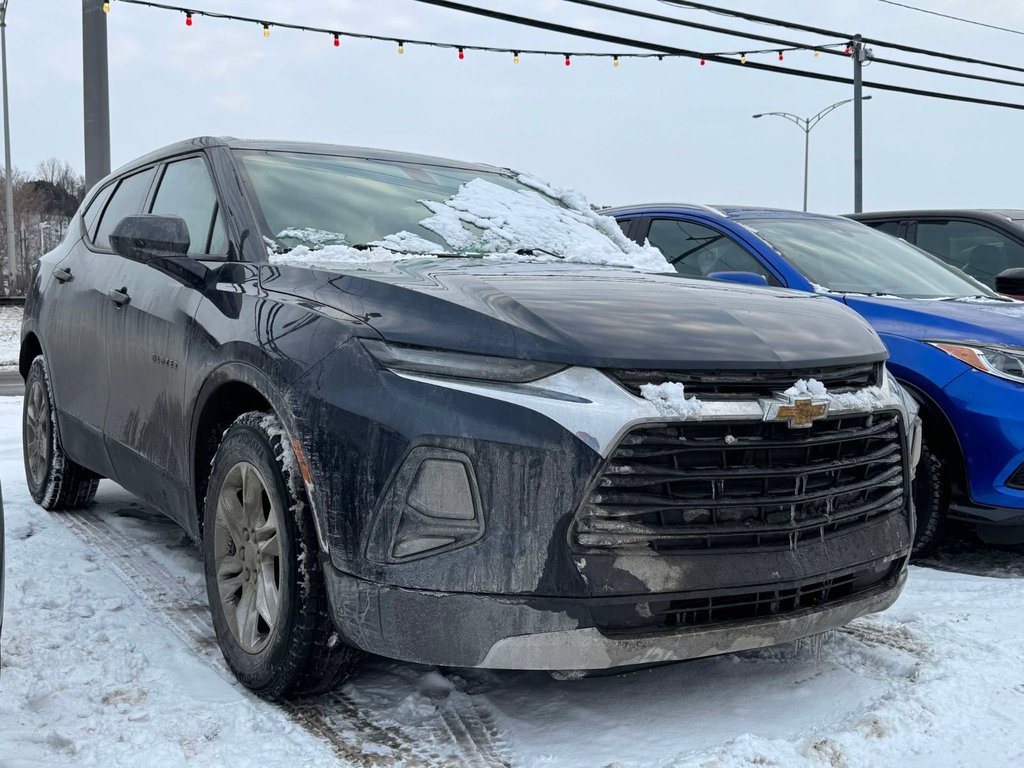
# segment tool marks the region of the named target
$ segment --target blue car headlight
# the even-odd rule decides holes
[[[1024,384],[1024,348],[996,345],[968,344],[929,340],[928,344],[949,354],[976,369],[1004,379]]]

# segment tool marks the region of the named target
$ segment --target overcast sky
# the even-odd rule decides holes
[[[752,113],[779,110],[806,115],[852,94],[849,87],[688,60],[626,61],[616,70],[608,61],[523,58],[517,67],[507,56],[469,52],[463,62],[451,51],[410,47],[399,57],[392,44],[345,40],[337,50],[328,37],[276,29],[267,41],[258,27],[198,17],[190,29],[181,15],[114,2],[109,22],[113,165],[179,139],[202,134],[310,140],[415,151],[514,167],[584,191],[593,202],[612,204],[661,200],[801,206],[803,133],[782,119],[751,119]],[[1024,207],[1021,178],[1024,112],[879,92],[865,106],[865,209],[953,206]],[[83,169],[80,0],[10,0],[8,35],[14,165],[25,170],[54,155]],[[410,0],[188,0],[192,7],[359,32],[507,47],[610,51],[606,46],[435,8]],[[719,5],[908,44],[1022,65],[1022,37],[932,17],[871,0],[718,0]],[[738,50],[755,44],[575,6],[559,0],[473,0],[478,5],[697,50]],[[852,209],[852,110],[849,105],[829,116],[812,134],[810,207],[840,213]],[[1024,103],[1024,89],[912,73],[875,63],[864,78]],[[1024,3],[1014,0],[915,0],[914,4],[1024,30]],[[780,37],[798,35],[707,13],[677,9],[653,0],[624,0],[627,6]],[[805,53],[788,54],[784,64],[849,76],[849,60]],[[803,33],[796,39],[814,43],[834,41]]]

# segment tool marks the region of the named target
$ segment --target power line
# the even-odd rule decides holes
[[[794,69],[757,62],[744,63],[721,55],[706,54],[656,43],[647,42],[491,10],[467,5],[449,0],[414,0],[422,3],[561,34],[570,35],[622,46],[643,48],[665,54],[670,54],[723,64],[788,75],[849,85],[855,84],[852,78]],[[1013,103],[896,85],[887,83],[863,81],[863,86],[888,91],[939,99],[1020,110],[1024,110],[1024,104]]]
[[[881,2],[890,5],[955,21],[987,28],[1019,35],[1024,35],[1024,31],[1005,27],[940,12],[890,0],[878,0]]]
[[[563,2],[599,9],[639,18],[708,31],[731,36],[744,37],[758,41],[797,46],[801,44],[791,40],[763,36],[659,14],[613,5],[595,0],[563,0]],[[965,79],[1024,88],[1024,82],[969,73],[873,56],[872,61],[885,65]],[[823,48],[821,52],[838,56],[848,55],[849,46],[847,52]]]
[[[645,59],[692,58],[685,54],[659,53],[575,51],[562,49],[533,49],[474,45],[432,40],[415,39],[348,31],[337,28],[331,28],[286,22],[213,11],[198,10],[151,0],[115,0],[121,3],[180,13],[184,15],[188,26],[193,26],[193,19],[204,17],[219,20],[247,23],[262,27],[264,35],[269,37],[271,28],[278,28],[326,35],[334,38],[334,46],[339,46],[342,38],[389,42],[397,46],[399,53],[404,53],[406,46],[431,47],[458,51],[461,59],[467,51],[510,54],[518,64],[519,56],[539,56],[565,58],[567,64],[574,58],[596,58],[607,59],[617,62],[622,59]],[[758,54],[782,54],[801,50],[828,51],[832,48],[844,46],[845,42],[833,42],[817,46],[793,45],[789,47],[739,51],[727,51],[705,54],[709,56],[742,56]]]
[[[749,21],[795,30],[842,38],[850,37],[847,33],[791,22],[774,19],[745,12],[728,9],[687,0],[660,0],[663,4],[712,12],[721,15],[739,18]],[[1024,67],[1017,66],[984,60],[886,41],[875,38],[863,37],[864,43],[921,55],[1018,72],[1024,72]]]

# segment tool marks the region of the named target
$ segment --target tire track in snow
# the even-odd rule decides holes
[[[350,683],[347,687],[316,698],[273,705],[314,736],[327,742],[339,758],[354,765],[375,768],[398,765],[408,768],[432,768],[455,765],[477,768],[509,768],[512,764],[509,749],[492,713],[473,697],[457,692],[438,706],[438,713],[418,728],[381,725],[374,722],[371,704],[359,695],[359,687]],[[204,593],[199,597],[178,577],[142,551],[142,544],[152,544],[128,537],[96,511],[53,514],[106,561],[121,579],[191,649],[218,674],[249,697],[257,707],[264,702],[246,691],[235,680],[220,654]]]

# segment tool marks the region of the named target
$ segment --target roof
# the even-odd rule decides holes
[[[635,214],[686,212],[699,212],[731,219],[771,218],[833,219],[837,216],[783,209],[753,206],[721,205],[711,206],[698,204],[678,203],[653,203],[647,204],[623,206],[605,209],[602,213],[613,216]]]
[[[998,219],[1002,221],[1019,221],[1024,220],[1024,209],[924,209],[869,212],[847,215],[851,218],[862,220],[897,219],[928,217],[941,218],[959,218]]]
[[[168,145],[129,162],[110,174],[115,176],[138,167],[154,163],[168,157],[213,147],[222,147],[236,150],[271,151],[342,156],[396,162],[404,162],[494,173],[510,173],[509,169],[500,168],[484,164],[472,163],[431,156],[395,151],[322,143],[270,140],[247,140],[230,137],[201,136],[185,140]]]

